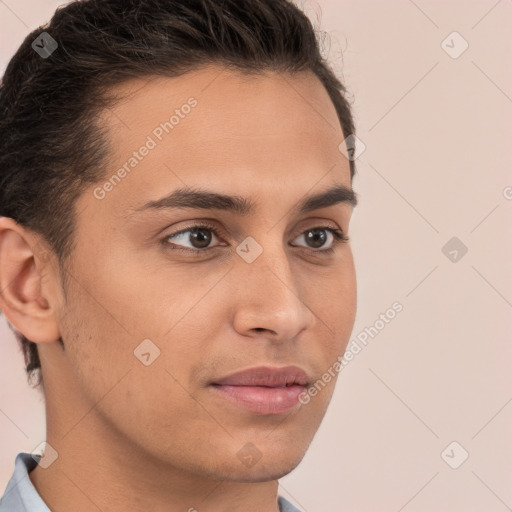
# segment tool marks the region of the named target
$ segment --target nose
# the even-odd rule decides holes
[[[236,288],[234,323],[234,327],[241,335],[256,337],[265,336],[275,342],[286,342],[294,339],[304,330],[312,326],[315,321],[315,316],[306,303],[301,289],[299,276],[294,276],[286,254],[284,250],[265,251],[251,264],[238,260],[235,278],[239,284]]]

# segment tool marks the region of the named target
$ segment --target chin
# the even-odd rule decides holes
[[[245,467],[241,464],[234,467],[229,468],[222,477],[223,480],[242,483],[252,483],[274,481],[284,477],[296,468],[302,460],[306,452],[299,454],[287,454],[283,457],[279,458],[276,456],[270,457],[265,460],[263,456],[253,467]]]

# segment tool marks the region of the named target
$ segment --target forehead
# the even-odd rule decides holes
[[[132,122],[161,121],[163,116],[184,104],[189,97],[196,98],[200,106],[202,123],[206,121],[205,130],[210,127],[222,125],[226,131],[235,124],[241,135],[247,134],[251,135],[256,131],[272,132],[272,126],[260,122],[271,117],[280,122],[274,126],[277,132],[304,116],[308,117],[310,127],[313,131],[318,123],[324,123],[334,131],[339,130],[339,124],[334,107],[325,89],[318,78],[310,71],[292,74],[271,71],[246,73],[242,71],[229,69],[219,65],[209,65],[184,74],[178,77],[151,76],[126,81],[114,88],[114,94],[121,99],[110,112],[114,112],[113,123],[123,120],[125,128],[131,129]],[[282,112],[287,112],[286,118],[279,117]],[[301,131],[308,132],[308,126],[303,126]]]
[[[265,194],[272,191],[278,195],[286,191],[300,195],[319,182],[321,188],[335,182],[350,186],[349,162],[337,149],[344,138],[334,106],[318,78],[311,73],[288,74],[271,72],[245,75],[219,66],[209,66],[178,77],[151,77],[124,82],[113,91],[121,98],[112,108],[104,112],[104,120],[109,130],[112,150],[112,161],[106,180],[124,165],[126,176],[109,196],[109,203],[126,198],[132,207],[182,186],[219,189],[219,183],[227,194],[231,192],[247,196]],[[142,156],[133,154],[144,146],[152,148]]]

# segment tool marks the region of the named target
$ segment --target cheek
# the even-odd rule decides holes
[[[65,352],[74,381],[85,397],[95,404],[130,368],[131,360],[130,339],[127,334],[108,312],[90,297],[82,292],[82,294],[70,296],[67,309],[61,325],[61,332],[66,348]]]
[[[319,323],[326,332],[329,343],[329,353],[337,355],[344,350],[349,340],[354,324],[357,306],[357,287],[354,264],[351,252],[347,250],[347,255],[342,265],[335,270],[329,269],[329,275],[325,275],[319,282],[319,286],[315,288],[309,282],[307,286],[311,289],[308,294],[311,300],[315,305],[315,312],[319,318]]]
[[[134,341],[138,339],[166,340],[173,336],[183,322],[195,314],[198,305],[212,300],[210,292],[225,272],[225,267],[214,270],[212,266],[190,263],[184,258],[178,262],[165,257],[164,249],[156,248],[148,252],[137,251],[127,245],[120,245],[115,251],[115,255],[104,262],[98,281],[105,283],[100,286],[104,301],[113,317],[110,321],[118,321],[126,331],[130,333]]]
[[[181,329],[176,328],[165,340],[154,337],[159,355],[155,359],[152,347],[145,348],[144,352],[150,351],[151,364],[146,365],[133,352],[144,338],[131,335],[99,305],[84,297],[80,307],[68,310],[62,330],[63,337],[66,341],[66,350],[71,378],[67,382],[74,396],[79,398],[84,414],[94,405],[95,414],[135,440],[144,438],[150,432],[164,432],[175,437],[180,437],[176,416],[204,421],[201,410],[189,393],[188,368],[201,354],[197,346],[189,347]],[[87,425],[92,425],[93,415],[89,415]],[[146,328],[149,332],[152,326],[148,323]],[[176,338],[179,343],[171,343]]]
[[[97,260],[91,259],[95,263],[87,265],[84,258],[80,263],[76,261],[69,273],[73,276],[68,279],[67,298],[61,317],[61,332],[66,348],[66,355],[72,380],[77,396],[82,395],[88,402],[97,403],[130,369],[135,359],[133,352],[135,346],[144,339],[133,328],[136,322],[132,323],[134,314],[137,306],[133,301],[133,296],[123,285],[129,278],[122,279],[116,273],[102,267],[101,254]]]
[[[101,249],[95,257],[82,246],[76,252],[80,255],[69,272],[80,279],[70,279],[67,304],[63,311],[64,339],[69,338],[72,342],[69,353],[72,370],[94,399],[111,386],[131,368],[149,370],[160,365],[179,375],[182,382],[186,376],[186,365],[179,365],[176,360],[193,361],[200,358],[202,353],[198,341],[211,338],[207,331],[211,328],[210,318],[220,318],[218,311],[220,304],[209,291],[214,288],[219,276],[203,267],[199,269],[192,266],[162,265],[162,259],[155,263],[129,250],[126,246],[112,244]],[[133,352],[147,339],[151,341],[160,353],[153,366],[145,367]],[[148,377],[147,382],[149,388],[155,389],[159,386]],[[161,378],[171,377],[166,373]]]

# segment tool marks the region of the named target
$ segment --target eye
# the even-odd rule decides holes
[[[306,243],[310,245],[305,246],[307,250],[312,250],[312,252],[331,253],[339,243],[348,242],[349,238],[340,230],[325,226],[317,227],[304,231],[296,240],[302,237],[305,237]],[[321,249],[325,245],[329,246],[325,249]],[[313,249],[310,249],[312,245]]]
[[[171,246],[180,246],[171,248],[175,250],[196,253],[205,252],[213,247],[209,247],[209,246],[213,238],[219,238],[219,231],[213,226],[208,224],[201,224],[188,227],[178,232],[165,237],[163,241],[167,243],[172,240]],[[181,246],[183,242],[192,244],[190,246]]]

